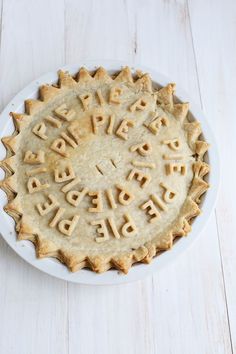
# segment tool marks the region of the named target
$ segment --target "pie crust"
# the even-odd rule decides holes
[[[175,238],[187,235],[190,231],[193,218],[200,214],[201,197],[210,185],[204,179],[209,172],[209,166],[204,160],[204,156],[209,146],[201,137],[201,129],[199,121],[190,121],[188,117],[189,104],[179,102],[174,96],[175,84],[171,83],[164,87],[154,87],[150,76],[139,71],[133,75],[129,67],[125,67],[115,75],[110,75],[102,66],[93,74],[82,67],[73,78],[68,72],[59,71],[59,79],[57,85],[44,85],[39,88],[39,96],[37,100],[29,99],[25,100],[25,113],[11,113],[15,127],[13,135],[2,139],[7,151],[6,158],[0,163],[5,172],[5,178],[1,183],[1,187],[6,193],[9,201],[4,210],[15,219],[18,240],[31,240],[35,245],[37,257],[55,257],[65,264],[73,272],[85,267],[99,273],[114,268],[126,273],[135,262],[149,263],[153,257],[172,247]]]

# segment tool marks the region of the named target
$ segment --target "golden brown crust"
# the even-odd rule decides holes
[[[182,122],[184,121],[188,113],[189,107],[189,103],[178,103],[173,105],[172,109],[170,109],[170,112],[173,113],[174,116]]]
[[[157,101],[162,104],[168,106],[168,108],[172,108],[173,106],[173,95],[175,91],[176,85],[173,83],[171,83],[166,86],[162,88],[156,93],[157,97]]]
[[[108,73],[103,67],[99,67],[96,72],[94,76],[94,79],[97,80],[104,80],[104,82],[111,82],[112,80],[111,76]]]
[[[44,104],[44,103],[38,100],[32,99],[27,99],[25,102],[25,109],[27,114],[29,115],[33,115],[39,111],[39,110],[43,108]]]
[[[86,68],[82,67],[79,71],[77,75],[76,76],[76,81],[78,81],[80,83],[85,83],[90,81],[93,80],[93,79],[89,72]]]
[[[58,84],[60,88],[64,88],[65,87],[70,88],[76,85],[77,83],[73,78],[68,72],[64,72],[60,70],[58,73],[58,75],[59,79]]]
[[[113,80],[118,83],[126,82],[131,85],[134,85],[136,90],[147,92],[153,92],[151,77],[147,74],[139,74],[138,79],[135,81],[129,67],[125,67],[114,77],[109,75],[105,69],[100,67],[93,77],[87,69],[81,68],[77,75],[75,75],[75,79],[67,72],[59,71],[58,87],[47,85],[40,86],[38,100],[29,99],[25,101],[25,114],[11,113],[16,129],[15,133],[11,136],[2,139],[7,151],[7,155],[0,165],[6,173],[6,177],[1,183],[0,187],[6,192],[8,199],[8,203],[4,210],[15,219],[19,239],[30,240],[35,244],[36,251],[38,258],[47,257],[54,257],[66,264],[71,271],[76,271],[82,268],[87,267],[98,273],[104,272],[111,268],[117,268],[126,274],[134,262],[150,263],[153,257],[157,255],[160,251],[166,250],[172,247],[174,238],[186,235],[191,229],[191,220],[200,213],[199,205],[201,196],[207,189],[210,185],[204,180],[204,176],[209,173],[209,165],[202,160],[209,146],[205,141],[198,140],[201,133],[201,128],[199,122],[187,122],[187,116],[189,107],[189,103],[175,103],[173,96],[175,89],[175,84],[171,83],[155,92],[158,104],[162,105],[166,111],[170,112],[183,124],[188,137],[189,144],[197,156],[196,161],[193,165],[193,178],[188,195],[181,209],[177,219],[162,238],[156,238],[135,249],[126,252],[114,254],[105,253],[100,255],[89,256],[82,253],[76,253],[72,250],[60,248],[52,241],[45,238],[43,235],[35,233],[34,229],[27,223],[27,216],[23,215],[21,203],[17,194],[17,187],[16,178],[14,173],[17,167],[16,156],[18,145],[18,138],[24,128],[29,122],[32,116],[41,110],[48,102],[61,93],[61,90],[68,89],[76,85],[81,85],[86,84],[92,80],[104,80],[109,83]]]
[[[201,126],[199,122],[197,121],[195,121],[190,123],[186,123],[185,122],[184,127],[187,133],[188,137],[189,144],[192,149],[195,150],[196,148],[195,144],[197,140],[201,133]]]
[[[133,82],[133,77],[131,71],[129,67],[124,67],[115,78],[114,80],[117,82],[128,82],[132,84]]]
[[[135,86],[139,91],[143,91],[152,92],[152,81],[149,75],[147,74],[145,74],[135,82]]]
[[[49,101],[59,93],[59,89],[53,86],[49,85],[42,85],[39,89],[39,96],[42,101],[47,102]]]

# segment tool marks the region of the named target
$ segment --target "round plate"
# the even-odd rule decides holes
[[[75,273],[71,273],[66,266],[54,259],[49,258],[39,259],[36,258],[34,245],[29,241],[17,241],[17,237],[15,229],[15,221],[2,209],[7,202],[7,198],[4,192],[0,190],[0,206],[1,218],[0,231],[3,237],[13,250],[30,264],[44,272],[54,276],[68,281],[85,284],[112,284],[125,283],[137,280],[151,274],[170,262],[187,249],[197,238],[208,220],[215,203],[219,184],[219,161],[215,139],[203,113],[192,101],[184,91],[177,86],[177,96],[180,101],[190,102],[190,119],[197,118],[200,122],[204,133],[204,137],[211,146],[207,159],[211,167],[211,171],[209,175],[209,182],[211,187],[207,192],[202,199],[202,215],[194,220],[190,234],[186,237],[179,238],[175,243],[174,247],[169,251],[164,252],[159,256],[154,258],[151,264],[137,264],[132,267],[127,275],[122,274],[115,270],[110,270],[102,274],[97,274],[87,269],[83,269]],[[24,112],[24,100],[28,98],[37,98],[38,90],[39,86],[46,83],[50,84],[55,83],[58,79],[57,72],[51,72],[34,81],[25,88],[19,93],[15,97],[6,107],[0,115],[0,138],[12,134],[14,130],[14,126],[9,116],[9,112]],[[67,70],[72,74],[76,73],[81,66],[85,66],[88,70],[93,70],[101,66],[105,67],[109,73],[117,72],[123,66],[129,64],[118,61],[111,61],[99,60],[82,62],[75,66],[66,66],[61,69]],[[163,86],[173,81],[151,69],[142,66],[138,66],[142,71],[150,73],[154,84]],[[4,159],[6,152],[5,147],[0,142],[0,160]],[[4,179],[4,172],[1,170],[1,179]],[[135,67],[130,66],[134,72]]]

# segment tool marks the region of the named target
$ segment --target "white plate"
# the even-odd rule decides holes
[[[208,220],[215,203],[219,184],[219,161],[215,139],[203,113],[192,101],[184,91],[177,86],[177,95],[180,100],[189,101],[192,118],[196,117],[201,123],[205,138],[211,145],[208,155],[209,162],[211,166],[211,172],[209,176],[209,180],[211,187],[203,198],[203,203],[202,207],[203,213],[194,221],[191,233],[186,237],[178,239],[171,251],[167,251],[153,259],[152,263],[148,265],[142,264],[137,264],[132,267],[127,275],[120,274],[117,270],[110,270],[107,272],[99,275],[87,269],[83,269],[75,273],[71,273],[67,268],[58,261],[54,259],[47,258],[40,260],[35,258],[35,250],[33,244],[28,241],[17,241],[15,229],[15,224],[12,218],[6,214],[3,208],[7,201],[5,193],[0,190],[0,210],[1,216],[0,231],[3,237],[15,252],[32,265],[46,273],[68,281],[85,284],[114,284],[131,282],[140,279],[157,271],[187,249],[197,238]],[[11,135],[14,130],[14,126],[9,116],[9,111],[20,112],[24,112],[24,100],[28,98],[36,98],[39,86],[46,83],[53,83],[57,81],[57,73],[53,72],[45,75],[34,81],[19,93],[6,107],[0,115],[0,138],[4,136]],[[76,73],[81,66],[85,66],[90,70],[94,70],[100,65],[105,67],[110,73],[118,71],[125,63],[118,61],[112,61],[99,60],[82,62],[76,66],[67,66],[61,69],[67,70],[72,74]],[[154,83],[163,86],[173,81],[151,69],[139,65],[137,68],[150,73]],[[0,161],[5,157],[5,149],[2,143],[0,143]],[[3,170],[1,171],[1,180],[4,176]],[[131,66],[132,70],[136,70]]]

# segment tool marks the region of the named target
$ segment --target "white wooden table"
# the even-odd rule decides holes
[[[59,68],[65,64],[75,64],[82,59],[119,59],[152,67],[165,74],[188,91],[190,96],[203,108],[218,140],[222,161],[222,185],[216,210],[201,237],[188,252],[151,278],[127,285],[94,287],[71,284],[48,276],[33,268],[20,259],[0,237],[0,354],[88,354],[92,353],[111,354],[123,353],[134,354],[227,354],[236,353],[236,213],[235,196],[236,171],[235,164],[236,136],[236,0],[115,0],[0,0],[0,108],[2,109],[11,98],[28,83],[42,74]]]

